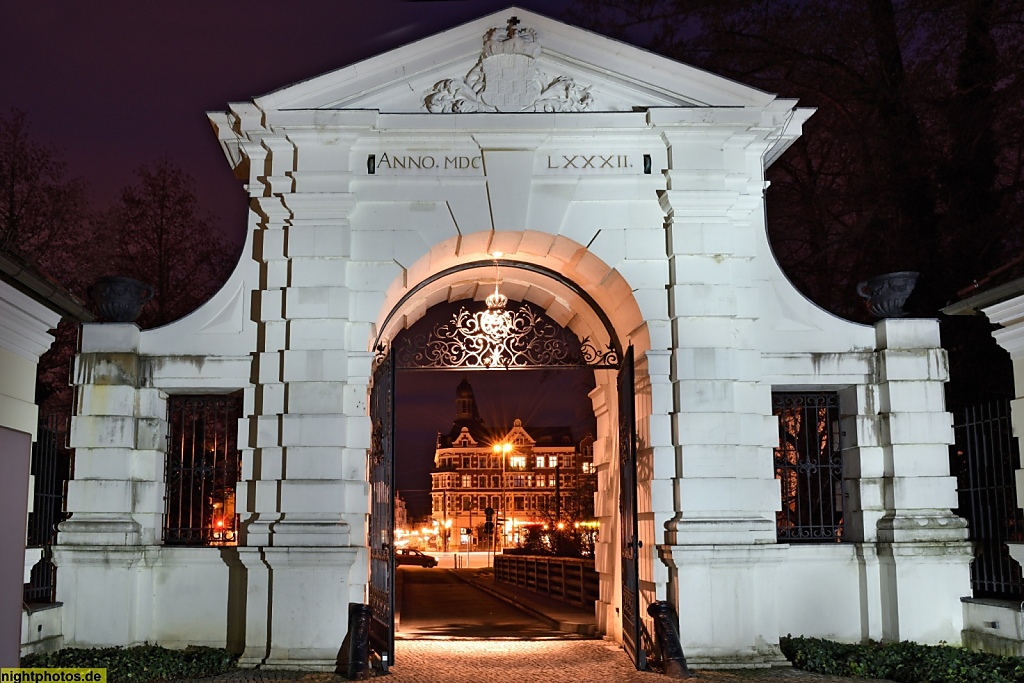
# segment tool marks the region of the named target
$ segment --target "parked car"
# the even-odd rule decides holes
[[[396,551],[396,565],[417,565],[430,568],[437,566],[438,561],[435,557],[426,554],[418,550],[405,548],[401,548]]]

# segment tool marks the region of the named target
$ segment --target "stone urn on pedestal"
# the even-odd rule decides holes
[[[141,313],[142,306],[153,298],[155,292],[153,287],[132,278],[124,276],[107,276],[97,280],[89,289],[89,295],[96,304],[100,316],[104,321],[122,323],[135,321]]]
[[[857,289],[858,295],[865,299],[866,306],[871,314],[879,318],[905,317],[907,314],[903,308],[917,281],[920,273],[913,271],[899,271],[876,276],[858,284]]]

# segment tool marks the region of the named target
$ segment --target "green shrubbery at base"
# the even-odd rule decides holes
[[[206,647],[192,647],[182,650],[174,650],[152,645],[143,645],[127,648],[116,647],[83,649],[77,648],[67,648],[55,652],[27,655],[20,660],[23,668],[106,668],[108,683],[147,683],[176,679],[187,679],[208,677],[228,672],[236,667],[237,656],[223,649]]]
[[[999,683],[1024,682],[1024,659],[995,655],[949,646],[927,646],[910,642],[886,643],[847,644],[819,639],[789,636],[780,639],[781,650],[796,668],[829,675],[887,679],[901,683]]]

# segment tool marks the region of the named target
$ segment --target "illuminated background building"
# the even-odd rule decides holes
[[[448,530],[447,543],[440,549],[465,548],[486,549],[518,544],[522,539],[525,527],[547,530],[589,522],[593,516],[593,496],[596,477],[593,461],[593,436],[589,434],[577,443],[567,427],[545,428],[526,428],[518,418],[510,430],[501,431],[485,426],[479,415],[472,387],[466,379],[457,388],[455,421],[447,435],[438,434],[431,484],[432,516],[441,528]],[[487,508],[491,510],[492,526],[488,526]]]

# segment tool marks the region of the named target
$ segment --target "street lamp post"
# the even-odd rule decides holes
[[[502,461],[502,498],[501,502],[502,518],[502,545],[503,551],[506,544],[505,539],[505,535],[507,520],[506,493],[506,460],[508,455],[513,449],[513,445],[506,442],[493,445],[493,451],[501,455]]]
[[[448,530],[450,527],[450,521],[448,517],[447,496],[447,490],[445,490],[443,494],[443,512],[442,523],[443,525],[441,529],[443,536],[442,535],[443,543],[443,552],[448,553]]]

